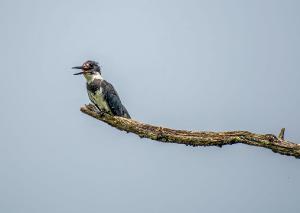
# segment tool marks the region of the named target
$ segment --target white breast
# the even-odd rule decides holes
[[[102,110],[109,112],[110,112],[110,110],[107,104],[104,100],[103,97],[102,91],[101,87],[99,91],[98,89],[95,94],[88,91],[88,94],[91,101],[95,104]]]

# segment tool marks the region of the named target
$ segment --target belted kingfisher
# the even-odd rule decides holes
[[[104,111],[110,114],[127,118],[131,118],[128,112],[121,102],[121,101],[114,87],[101,76],[101,69],[97,62],[89,60],[82,64],[82,66],[76,66],[71,68],[76,69],[80,69],[83,71],[73,74],[75,75],[79,75],[83,74],[87,81],[86,85],[89,98],[94,105],[101,111]]]

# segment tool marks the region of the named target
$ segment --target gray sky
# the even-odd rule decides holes
[[[300,2],[295,0],[274,0],[146,1],[142,0],[120,1],[24,1],[0,0],[0,55],[1,65],[0,92],[1,96],[0,145],[0,211],[5,213],[102,212],[156,213],[243,212],[300,212],[300,161],[294,158],[279,155],[265,149],[242,145],[226,146],[221,149],[216,147],[198,148],[158,143],[118,131],[81,113],[79,107],[89,102],[83,77],[73,76],[70,68],[90,59],[99,61],[103,69],[103,76],[114,85],[132,117],[145,122],[174,128],[198,130],[245,130],[261,133],[279,133],[280,128],[287,127],[286,137],[291,141],[300,142],[299,122],[300,118],[300,71]]]

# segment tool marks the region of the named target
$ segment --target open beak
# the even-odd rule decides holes
[[[72,67],[72,69],[83,69],[83,67],[81,66],[74,66],[76,67]],[[79,75],[84,74],[83,70],[82,72],[75,73],[72,75]]]
[[[79,72],[77,73],[72,74],[74,75],[80,75],[85,73],[83,72]]]

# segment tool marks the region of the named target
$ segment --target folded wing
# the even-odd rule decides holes
[[[101,84],[103,96],[104,99],[107,103],[113,115],[115,115],[127,118],[131,118],[127,110],[123,105],[116,91],[112,85],[108,82],[104,80],[102,80]]]

